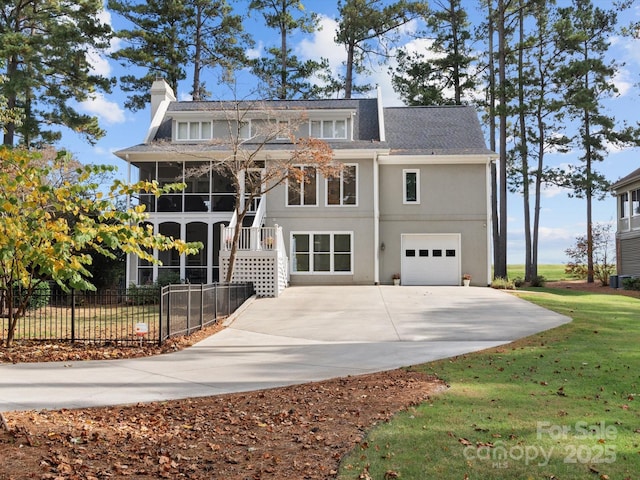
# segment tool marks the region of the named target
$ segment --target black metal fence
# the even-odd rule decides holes
[[[190,334],[216,322],[221,318],[227,317],[236,310],[250,297],[254,294],[254,283],[244,283],[218,284],[206,285],[181,284],[164,286],[161,291],[158,338],[160,344],[170,337]]]
[[[102,344],[132,345],[144,343],[162,343],[168,338],[181,335],[188,335],[229,315],[255,293],[252,282],[243,284],[175,285],[160,288],[156,286],[135,287],[130,289],[98,292],[59,292],[36,293],[31,302],[32,307],[19,317],[14,334],[15,340],[62,341]],[[8,332],[8,304],[0,301],[0,340],[4,340]]]

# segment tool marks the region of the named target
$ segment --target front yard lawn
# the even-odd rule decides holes
[[[640,300],[618,295],[601,295],[569,290],[538,289],[519,293],[525,299],[573,318],[573,323],[498,348],[418,366],[417,370],[437,375],[450,385],[450,389],[427,402],[399,414],[392,421],[372,430],[362,445],[342,461],[339,478],[408,479],[442,478],[455,479],[636,479],[640,468]]]

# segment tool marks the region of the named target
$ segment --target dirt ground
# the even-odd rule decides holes
[[[551,282],[547,282],[545,286],[551,288],[572,289],[572,290],[589,292],[591,293],[628,296],[636,298],[640,298],[640,291],[618,289],[614,289],[608,286],[602,286],[598,281],[590,284],[583,280],[575,280],[573,281]]]
[[[5,413],[6,427],[0,430],[0,480],[43,479],[84,479],[88,480],[118,478],[147,479],[168,478],[244,480],[271,479],[327,479],[335,476],[341,458],[355,446],[364,447],[362,440],[366,432],[379,422],[385,422],[398,411],[428,400],[429,396],[446,388],[442,382],[418,373],[396,370],[388,372],[335,379],[327,381],[262,391],[139,405],[71,410]]]
[[[262,391],[157,403],[89,409],[0,413],[0,480],[46,479],[51,480],[146,479],[169,478],[242,480],[277,479],[334,479],[341,457],[354,448],[366,448],[363,436],[376,424],[387,421],[397,412],[411,407],[446,389],[446,385],[436,378],[402,370],[369,374]],[[152,347],[127,349],[62,345],[18,344],[10,350],[0,346],[0,363],[118,358],[160,354],[185,348],[222,327],[214,327],[189,338],[175,340],[162,348]],[[640,292],[629,292],[578,282],[554,282],[546,286],[610,294],[622,294],[640,298]],[[367,472],[354,472],[354,478],[369,478]]]

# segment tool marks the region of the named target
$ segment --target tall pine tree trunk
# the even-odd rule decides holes
[[[505,0],[498,0],[498,7],[497,31],[498,35],[498,76],[499,80],[498,89],[499,121],[499,194],[498,198],[499,208],[499,229],[498,248],[494,270],[494,277],[507,278],[507,114],[506,71],[507,66],[506,17],[506,9]]]

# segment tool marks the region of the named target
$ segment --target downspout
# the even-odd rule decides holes
[[[373,156],[373,218],[374,224],[373,222],[374,262],[374,285],[380,285],[380,224],[379,201],[379,170],[378,153],[376,152]]]
[[[495,160],[489,157],[486,166],[487,203],[486,201],[487,209],[487,215],[485,225],[487,240],[487,286],[491,285],[492,279],[492,236],[493,227],[492,226],[492,206],[491,202],[492,196],[491,165]]]
[[[380,201],[379,171],[378,152],[373,154],[373,219],[374,223],[373,227],[374,247],[374,285],[380,285],[380,211],[379,207]],[[379,142],[386,142],[386,137],[381,87],[377,86],[377,103],[379,130]]]

